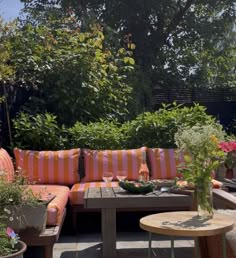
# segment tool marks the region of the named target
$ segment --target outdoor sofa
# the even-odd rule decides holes
[[[109,171],[113,172],[113,179],[116,180],[116,175],[117,171],[127,171],[127,180],[137,180],[139,168],[141,163],[142,153],[146,151],[147,161],[150,172],[150,179],[172,179],[176,177],[177,173],[177,167],[183,160],[183,155],[177,155],[177,151],[173,149],[153,148],[141,147],[136,149],[122,150],[98,150],[82,149],[78,148],[69,150],[49,151],[41,151],[14,149],[14,153],[16,165],[15,168],[22,170],[32,184],[29,186],[36,192],[44,191],[55,196],[48,205],[47,212],[47,228],[61,227],[63,223],[67,206],[72,210],[74,227],[76,228],[78,213],[83,210],[85,190],[89,187],[104,187],[108,185],[102,181],[103,171]],[[15,171],[12,160],[7,152],[2,147],[0,150],[0,170],[4,169],[8,171],[10,181]],[[54,243],[52,243],[44,251],[50,254],[46,258],[52,257],[52,248]],[[118,186],[118,181],[111,181],[108,186]],[[57,236],[53,239],[57,241],[60,232],[57,229]],[[36,242],[32,241],[34,245],[40,245]]]
[[[147,160],[150,171],[151,179],[173,179],[177,173],[177,165],[183,161],[183,157],[178,155],[175,149],[150,148],[142,147],[136,149],[120,150],[103,150],[77,149],[54,151],[38,151],[14,149],[16,162],[16,166],[22,169],[30,181],[35,182],[41,185],[62,185],[70,188],[69,197],[69,203],[73,216],[73,228],[77,227],[77,223],[78,213],[84,211],[84,193],[88,187],[105,187],[107,185],[102,179],[103,170],[113,172],[113,181],[108,185],[113,187],[118,185],[116,177],[118,171],[127,171],[127,180],[137,180],[143,152],[146,152]]]

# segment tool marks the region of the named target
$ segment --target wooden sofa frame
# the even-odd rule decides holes
[[[39,235],[32,235],[32,233],[30,230],[26,231],[20,233],[20,239],[25,242],[28,246],[39,246],[43,248],[43,257],[46,258],[53,258],[53,248],[54,244],[58,241],[62,227],[63,224],[65,219],[66,213],[66,209],[65,207],[63,214],[60,225],[56,226],[48,226],[44,232]]]

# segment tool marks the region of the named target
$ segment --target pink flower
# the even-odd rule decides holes
[[[18,235],[14,232],[14,230],[9,227],[7,227],[6,232],[7,236],[9,237],[9,241],[11,245],[12,249],[14,249],[16,244],[17,244],[19,239]]]
[[[236,141],[231,141],[227,142],[220,142],[219,144],[220,150],[221,148],[224,152],[228,153],[229,152],[236,151]]]
[[[16,237],[16,233],[13,231],[14,230],[9,227],[7,227],[6,231],[7,235],[11,238],[15,238]]]
[[[220,142],[219,144],[219,148],[224,151],[227,155],[225,160],[224,163],[226,167],[226,168],[231,169],[235,167],[236,165],[236,141],[231,141],[227,142]]]

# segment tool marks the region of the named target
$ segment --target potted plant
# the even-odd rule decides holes
[[[29,228],[30,228],[32,234],[39,234],[45,229],[46,225],[47,203],[41,201],[41,193],[34,193],[29,186],[25,177],[23,177],[19,171],[16,171],[13,181],[8,181],[6,175],[5,171],[0,171],[0,215],[6,217],[6,224],[18,233]]]
[[[202,217],[209,217],[213,216],[212,198],[211,185],[211,181],[213,174],[214,170],[220,165],[226,154],[219,148],[219,141],[224,139],[224,133],[220,125],[212,124],[207,125],[196,125],[192,127],[180,128],[175,135],[175,142],[178,148],[184,155],[184,163],[178,168],[182,174],[184,179],[190,184],[194,186],[195,191],[195,195],[197,202],[198,211],[198,215]]]
[[[3,215],[1,216],[0,217],[0,257],[5,258],[23,258],[23,254],[26,250],[26,245],[24,242],[20,241],[18,235],[9,227],[7,227],[6,218],[7,217]]]
[[[219,179],[228,178],[228,179],[232,179],[234,176],[234,170],[236,167],[236,141],[232,140],[228,140],[230,141],[223,141],[219,143],[219,147],[226,153],[226,158],[223,163],[221,167],[221,170],[218,171],[218,175]],[[222,171],[224,173],[219,173]]]

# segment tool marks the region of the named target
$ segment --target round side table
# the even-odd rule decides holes
[[[209,236],[221,234],[222,238],[223,258],[226,258],[226,252],[225,233],[233,229],[234,225],[234,219],[230,216],[224,214],[214,213],[213,219],[200,219],[198,216],[196,211],[181,211],[179,212],[168,212],[155,214],[144,217],[140,219],[140,227],[144,230],[149,232],[149,246],[148,257],[151,258],[151,243],[152,233],[173,236],[177,236],[192,237],[197,239],[199,237]],[[171,237],[171,258],[174,258],[174,241]],[[198,247],[197,248],[197,257],[199,256]]]

